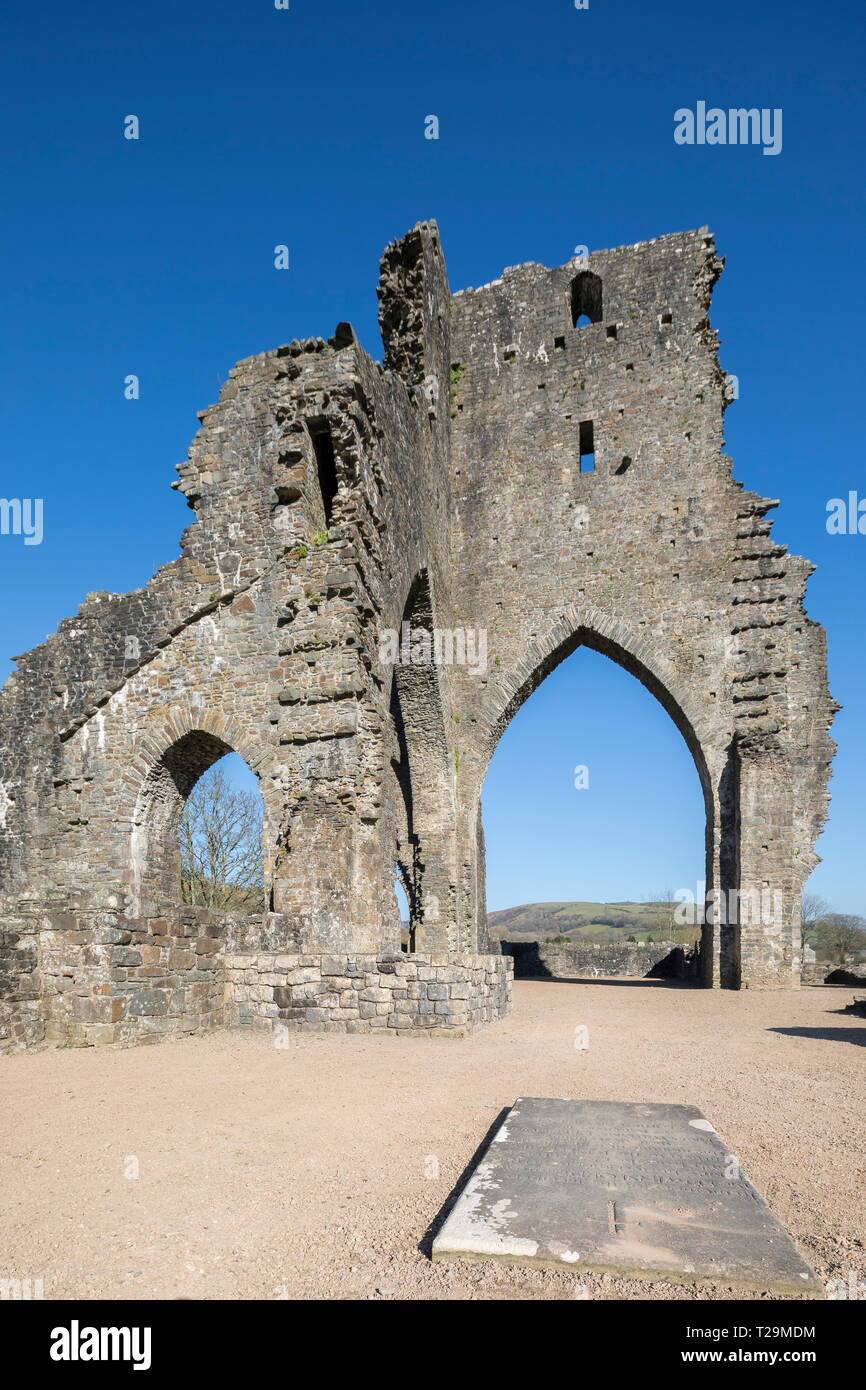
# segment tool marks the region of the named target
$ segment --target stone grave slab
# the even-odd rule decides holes
[[[682,1282],[719,1281],[813,1297],[824,1294],[821,1282],[699,1110],[691,1106],[529,1098],[514,1103],[434,1241],[433,1259],[470,1258],[555,1266]]]

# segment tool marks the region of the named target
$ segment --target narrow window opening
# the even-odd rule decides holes
[[[660,316],[660,324],[664,326],[672,324],[672,311],[664,311]]]
[[[556,336],[554,340],[554,345],[555,349],[560,350],[565,348],[565,336]]]
[[[631,456],[624,456],[622,460],[614,471],[617,476],[622,475],[630,468],[632,461]]]
[[[613,325],[608,325],[606,329],[606,338],[609,340],[617,340],[617,327],[614,323]]]
[[[395,863],[395,893],[401,924],[401,950],[410,953],[415,950],[415,931],[412,925],[409,899],[403,883],[403,876],[400,864]]]
[[[595,471],[595,458],[593,421],[582,421],[579,426],[579,447],[580,469],[581,473]]]
[[[319,485],[323,503],[326,528],[331,523],[333,504],[337,489],[337,478],[335,452],[331,430],[325,420],[308,421],[308,427],[314,449]]]

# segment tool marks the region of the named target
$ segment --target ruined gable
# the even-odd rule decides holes
[[[468,1030],[508,1009],[509,971],[487,940],[480,793],[489,759],[507,722],[546,674],[581,643],[606,653],[636,675],[663,703],[688,743],[705,791],[707,888],[740,895],[771,886],[783,906],[772,922],[708,922],[700,962],[705,984],[777,988],[799,981],[799,901],[826,813],[833,705],[826,686],[824,631],[805,616],[802,597],[810,566],[772,539],[767,515],[775,504],[734,482],[722,435],[727,390],[707,309],[721,266],[706,228],[595,254],[557,269],[519,265],[485,287],[450,294],[436,224],[423,223],[385,251],[379,293],[385,364],[372,362],[345,323],[329,338],[294,342],[239,363],[208,411],[176,483],[194,513],[178,558],[131,595],[92,594],[46,643],[22,657],[0,696],[0,770],[3,1024],[8,1045],[134,1041],[231,1022],[265,1026]],[[175,826],[190,786],[228,748],[240,752],[258,776],[265,807],[266,915],[249,920],[180,904]],[[410,895],[413,951],[402,953],[393,885],[396,865]],[[388,637],[415,629],[432,634],[413,649]]]

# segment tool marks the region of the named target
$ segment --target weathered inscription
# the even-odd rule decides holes
[[[493,1258],[689,1280],[720,1280],[812,1296],[821,1293],[821,1283],[710,1124],[695,1107],[554,1099],[521,1099],[515,1102],[434,1243],[433,1258]]]

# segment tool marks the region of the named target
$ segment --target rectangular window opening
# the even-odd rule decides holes
[[[579,428],[579,447],[580,469],[581,473],[595,471],[595,455],[593,421],[581,421]]]
[[[326,527],[330,526],[334,500],[337,490],[337,477],[335,453],[331,430],[327,422],[321,419],[307,422],[314,449],[318,479],[323,503]]]

